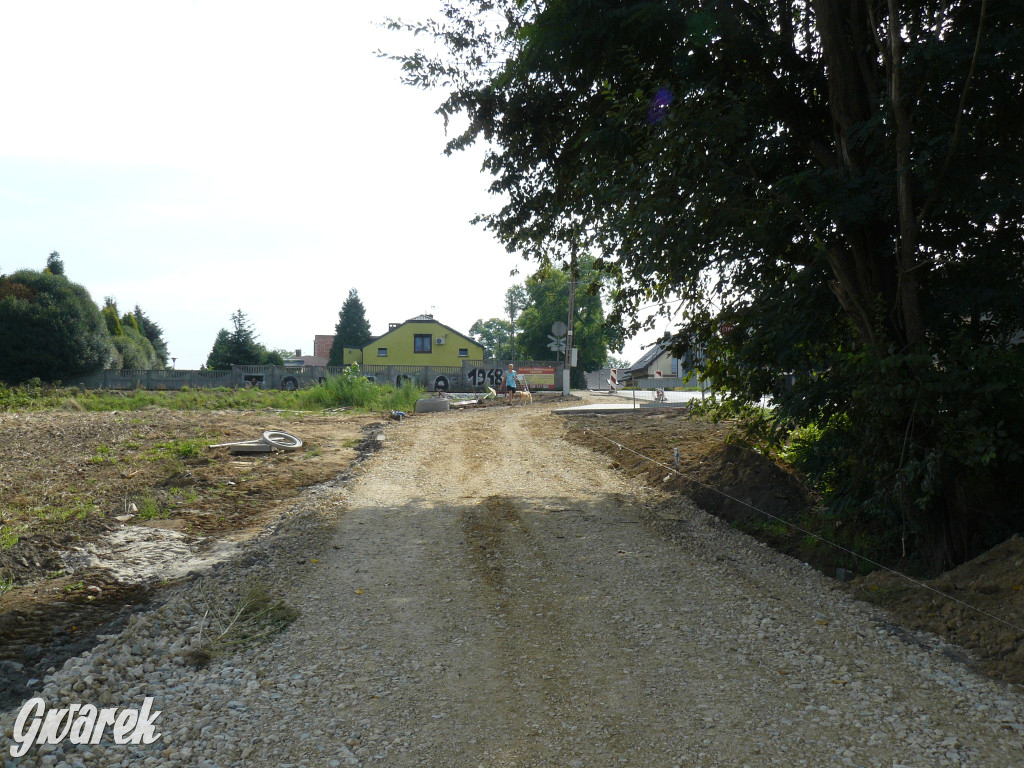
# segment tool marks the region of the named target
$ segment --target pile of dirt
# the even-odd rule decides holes
[[[582,414],[565,417],[567,436],[609,456],[612,467],[685,496],[707,511],[725,519],[767,543],[810,564],[834,578],[838,565],[849,565],[850,557],[796,531],[786,531],[783,521],[798,523],[817,509],[816,498],[793,471],[729,437],[735,424],[692,417],[685,408],[661,408],[614,414]],[[846,585],[856,596],[888,610],[895,625],[930,631],[969,651],[981,670],[999,679],[1024,684],[1024,540],[1016,536],[966,564],[920,586],[894,573],[879,570]],[[774,517],[768,518],[746,505],[750,504]]]
[[[992,549],[933,580],[925,582],[930,589],[923,588],[894,573],[883,571],[876,571],[852,583],[853,593],[860,598],[888,609],[907,627],[933,632],[973,652],[986,672],[998,678],[1024,685],[1024,538],[1016,535]]]
[[[566,418],[570,437],[612,458],[611,466],[687,496],[704,509],[729,521],[743,525],[768,519],[753,507],[785,520],[795,521],[813,507],[813,498],[792,472],[747,446],[729,439],[734,423],[691,418],[685,408],[641,409],[631,413],[574,415]]]

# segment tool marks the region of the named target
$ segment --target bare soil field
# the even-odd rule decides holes
[[[816,501],[791,470],[738,443],[726,441],[734,425],[689,418],[685,408],[661,408],[622,414],[573,416],[567,418],[567,436],[609,456],[611,467],[692,499],[705,509],[758,536],[752,524],[760,515],[742,502],[758,507],[781,519],[795,522],[814,508]],[[877,570],[846,585],[855,596],[889,610],[898,626],[931,631],[972,652],[986,673],[1009,682],[1024,683],[1024,539],[1018,535],[956,569],[924,583],[932,589],[922,588],[893,573]],[[831,555],[820,545],[808,546],[802,534],[780,535],[776,524],[758,537],[834,577],[837,565],[849,566],[849,557],[837,550]],[[678,448],[678,467],[673,451]]]
[[[98,633],[116,630],[120,620],[148,599],[152,590],[230,554],[233,544],[256,537],[284,513],[305,488],[338,478],[357,456],[368,426],[380,421],[378,416],[340,414],[255,412],[183,412],[156,408],[131,412],[88,413],[69,411],[0,413],[0,526],[0,699],[17,698],[25,683],[93,644]],[[259,438],[265,430],[286,431],[304,440],[299,451],[233,457],[228,448],[209,448],[213,444]]]

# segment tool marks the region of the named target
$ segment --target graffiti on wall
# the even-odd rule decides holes
[[[472,386],[479,387],[490,386],[496,390],[504,387],[505,368],[490,368],[478,367],[470,370],[466,373],[467,380]]]
[[[551,366],[518,367],[517,372],[520,381],[525,383],[531,391],[542,390],[555,390],[555,368]],[[467,381],[471,386],[480,387],[489,386],[498,391],[504,391],[506,367],[476,367],[466,372]]]

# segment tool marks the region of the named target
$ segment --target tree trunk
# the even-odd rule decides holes
[[[897,181],[896,185],[899,222],[899,243],[897,259],[899,282],[895,320],[901,327],[907,347],[920,350],[925,344],[925,332],[918,299],[917,222],[914,206],[911,172],[911,157],[912,135],[911,118],[904,100],[902,81],[903,42],[897,0],[888,0],[889,86],[890,103],[895,124],[895,154]]]
[[[913,130],[913,107],[904,91],[903,70],[905,55],[900,0],[885,0],[886,19],[875,19],[876,4],[870,0],[813,0],[826,68],[833,125],[835,166],[855,178],[869,171],[883,169],[887,157],[895,174],[895,212],[877,214],[872,221],[837,222],[837,238],[828,245],[828,258],[834,277],[832,288],[866,348],[881,356],[889,354],[890,344],[901,352],[927,352],[927,332],[918,291],[924,266],[919,254],[919,223],[915,206],[912,164]],[[954,470],[943,473],[943,494],[924,510],[904,496],[902,505],[920,533],[919,548],[929,566],[936,569],[959,563],[973,554],[969,486]],[[873,116],[879,102],[876,83],[885,81],[891,114],[890,133],[873,142],[864,139],[863,127]],[[914,425],[916,455],[942,451],[940,432],[912,409],[905,414],[905,424]]]

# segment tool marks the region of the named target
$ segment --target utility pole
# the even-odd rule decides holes
[[[568,396],[570,391],[570,378],[573,356],[575,299],[577,263],[577,250],[575,241],[572,246],[569,274],[569,289],[566,345],[563,372],[563,396]]]

